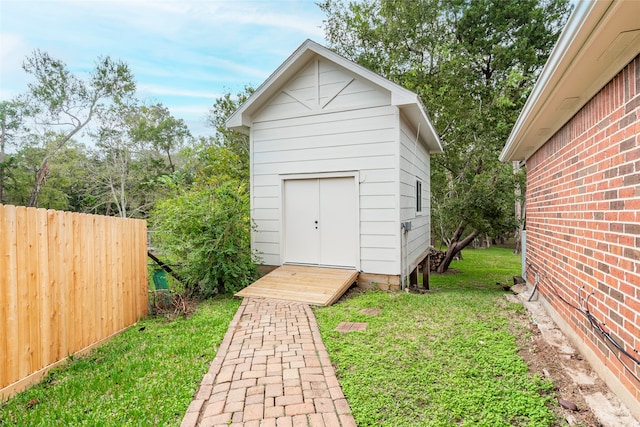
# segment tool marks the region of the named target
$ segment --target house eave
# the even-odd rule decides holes
[[[431,154],[438,154],[443,153],[443,148],[440,140],[432,124],[427,115],[426,111],[422,108],[421,103],[412,103],[399,106],[398,107],[411,124],[417,131],[420,140],[424,142]]]
[[[619,0],[603,0],[601,1],[581,1],[576,6],[519,116],[500,156],[501,161],[527,160],[565,124],[603,87],[640,52],[640,2]]]

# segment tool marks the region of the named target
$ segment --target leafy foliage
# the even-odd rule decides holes
[[[180,275],[188,281],[187,290],[192,295],[206,298],[218,292],[234,292],[248,285],[256,276],[256,268],[252,261],[250,245],[250,234],[249,197],[244,185],[235,181],[229,181],[216,186],[204,185],[196,186],[188,191],[158,202],[153,216],[152,227],[162,249],[181,261],[182,265],[179,269]]]
[[[228,92],[215,100],[207,118],[207,122],[216,132],[215,138],[218,144],[233,147],[235,152],[241,152],[247,154],[249,153],[248,139],[235,131],[231,130],[226,127],[226,121],[256,90],[250,86],[245,86],[241,91],[234,95]]]
[[[92,153],[92,172],[95,178],[94,184],[90,192],[94,198],[94,209],[102,208],[108,215],[113,207],[119,217],[147,217],[156,199],[164,195],[161,186],[156,182],[163,176],[178,172],[176,168],[182,161],[182,157],[178,154],[180,148],[191,141],[191,135],[183,121],[172,116],[167,108],[159,104],[148,106],[135,104],[129,105],[119,104],[100,112],[100,128],[92,134],[96,142],[96,148]]]
[[[166,177],[162,180],[173,194],[155,205],[151,222],[159,247],[173,258],[181,262],[180,275],[188,280],[187,291],[197,297],[206,298],[218,292],[234,292],[250,284],[257,277],[257,269],[254,262],[257,255],[251,252],[251,228],[249,192],[249,143],[248,136],[226,129],[224,122],[252,92],[251,88],[247,88],[235,97],[228,93],[224,95],[215,102],[208,121],[215,129],[215,135],[209,138],[201,138],[198,144],[183,151],[183,157],[190,159],[183,170]]]
[[[45,157],[49,155],[46,183],[40,190],[38,197],[38,206],[43,208],[73,211],[83,211],[84,196],[87,183],[91,181],[91,177],[89,173],[87,151],[84,145],[71,141],[53,154],[49,154],[48,146],[41,140],[46,140],[50,143],[56,136],[46,134],[43,136],[33,135],[21,141],[21,149],[11,155],[11,167],[5,181],[4,202],[19,205],[28,205],[30,196],[37,174],[37,168]]]
[[[415,0],[367,0],[346,3],[339,0],[326,0],[320,5],[327,15],[325,31],[333,47],[342,54],[419,94],[431,116],[444,148],[444,154],[433,156],[431,181],[433,214],[432,233],[448,246],[447,257],[441,267],[446,269],[454,255],[480,235],[496,236],[515,230],[515,178],[510,165],[500,164],[498,156],[539,72],[544,64],[569,12],[568,0],[466,0]]]
[[[37,168],[33,188],[30,195],[28,205],[37,207],[37,200],[47,175],[52,157],[93,120],[95,115],[112,103],[121,103],[136,91],[133,76],[126,63],[119,61],[115,61],[108,57],[98,58],[94,69],[85,81],[70,72],[65,63],[50,56],[47,52],[37,50],[25,60],[22,68],[36,80],[29,84],[29,93],[24,97],[31,110],[35,123],[45,128],[44,134],[54,138],[45,140],[42,147],[46,154]]]
[[[6,184],[15,179],[12,174],[15,163],[15,157],[8,154],[7,149],[14,147],[18,144],[18,136],[26,130],[25,117],[25,106],[23,102],[15,100],[11,101],[0,101],[0,203],[4,203],[5,197],[4,192]]]
[[[134,98],[135,85],[133,76],[126,63],[106,57],[99,57],[93,70],[85,77],[71,72],[65,63],[40,50],[36,50],[25,60],[23,68],[32,78],[28,92],[10,101],[0,101],[0,202],[15,204],[127,217],[146,217],[156,199],[163,194],[164,187],[157,183],[162,175],[176,173],[185,163],[179,155],[180,149],[191,144],[192,138],[184,121],[173,117],[168,109],[159,103],[147,105]]]
[[[172,158],[172,154],[180,150],[191,137],[191,135],[185,123],[182,119],[177,119],[171,115],[170,110],[159,103],[151,106],[141,106],[131,112],[127,117],[128,133],[131,140],[140,145],[147,145],[165,156],[169,164],[171,174],[176,171],[176,166]]]
[[[238,161],[236,170],[242,170],[246,174],[244,178],[249,179],[249,136],[230,129],[226,128],[226,122],[233,112],[251,96],[255,90],[252,86],[245,86],[243,90],[234,95],[227,93],[222,96],[215,101],[207,119],[207,123],[215,130],[215,134],[212,139],[213,146],[224,147],[230,151]]]
[[[208,122],[214,129],[213,136],[194,141],[185,122],[172,116],[169,109],[158,103],[146,104],[134,97],[135,85],[133,77],[126,63],[105,57],[100,57],[87,77],[73,74],[65,63],[37,49],[24,63],[23,69],[32,77],[28,93],[14,100],[0,102],[0,202],[126,217],[148,218],[155,207],[152,223],[162,250],[181,266],[181,273],[188,281],[188,292],[194,296],[208,297],[218,292],[229,292],[243,287],[255,277],[256,271],[251,252],[248,185],[249,179],[249,136],[225,129],[225,120],[254,91],[249,86],[236,95],[226,94],[214,102]],[[78,141],[80,135],[91,140],[89,147]]]

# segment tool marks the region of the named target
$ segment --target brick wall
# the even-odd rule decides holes
[[[581,309],[587,309],[607,333],[629,353],[640,360],[640,246],[640,55],[630,63],[527,161],[527,279],[533,284],[538,276],[540,291],[555,310],[627,391],[640,403],[640,378],[640,366],[621,353],[595,329]]]

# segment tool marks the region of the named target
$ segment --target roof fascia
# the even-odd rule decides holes
[[[512,157],[518,147],[519,140],[527,129],[551,88],[553,88],[561,76],[590,35],[611,2],[602,0],[593,2],[587,1],[579,2],[566,24],[554,48],[522,110],[499,157],[501,161],[520,160]],[[594,9],[599,12],[599,16],[595,16]]]

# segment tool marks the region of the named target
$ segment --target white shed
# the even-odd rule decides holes
[[[375,283],[397,288],[405,277],[424,259],[430,242],[430,154],[442,152],[441,144],[418,96],[414,93],[308,39],[279,67],[227,121],[227,127],[250,135],[250,172],[251,214],[256,227],[252,235],[252,248],[258,252],[266,266],[295,264],[351,268],[360,271],[359,284]]]

